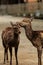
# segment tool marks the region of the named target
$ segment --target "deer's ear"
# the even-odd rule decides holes
[[[11,26],[17,26],[17,24],[15,24],[12,22],[10,22]]]
[[[10,22],[11,26],[15,26],[14,25],[12,21]]]
[[[32,22],[34,18],[32,16],[30,19],[31,23]]]

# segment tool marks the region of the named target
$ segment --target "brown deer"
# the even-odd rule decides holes
[[[15,49],[15,55],[16,61],[16,65],[18,65],[18,62],[17,53],[20,40],[20,38],[19,34],[21,33],[20,28],[21,27],[17,24],[13,24],[11,21],[11,26],[13,27],[9,27],[5,28],[5,29],[2,33],[2,42],[4,49],[4,64],[7,59],[8,62],[8,50],[9,48],[10,56],[10,65],[12,65],[12,47],[16,48]]]
[[[38,65],[42,65],[41,58],[42,54],[43,42],[43,38],[42,33],[43,35],[43,31],[33,31],[31,25],[31,21],[33,20],[28,20],[24,19],[24,20],[18,23],[17,21],[17,23],[22,27],[25,29],[26,37],[27,35],[28,40],[30,40],[34,47],[35,46],[37,48],[38,56]]]

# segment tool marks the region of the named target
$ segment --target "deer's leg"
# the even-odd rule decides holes
[[[4,63],[5,65],[6,57],[7,49],[5,47],[4,52]]]
[[[15,46],[15,55],[16,61],[16,65],[18,65],[18,60],[17,55],[18,47],[16,48]]]
[[[38,54],[38,65],[42,65],[41,59],[42,53],[42,46],[41,46],[37,48]]]
[[[7,51],[7,63],[8,61],[8,49]]]
[[[4,65],[5,63],[5,54],[6,56],[5,52],[5,48],[4,51]]]
[[[12,65],[12,48],[10,46],[9,50],[10,54],[10,65]]]

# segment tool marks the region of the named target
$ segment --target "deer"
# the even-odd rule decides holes
[[[6,27],[2,32],[1,39],[2,37],[2,42],[4,49],[4,64],[7,60],[8,62],[8,50],[9,48],[10,56],[10,65],[12,65],[12,49],[14,46],[15,52],[16,64],[17,65],[18,65],[18,59],[17,54],[20,41],[20,35],[21,31],[20,30],[20,26],[19,25],[15,23],[14,25],[12,21],[11,23],[10,21],[11,27]]]
[[[31,18],[29,19],[24,19],[20,22],[17,22],[19,25],[25,29],[25,33],[28,40],[30,40],[30,42],[31,42],[33,46],[37,48],[38,58],[38,65],[42,65],[42,61],[41,60],[42,54],[43,42],[43,35],[42,37],[43,31],[37,30],[39,31],[35,31],[33,30],[31,25],[32,19]]]

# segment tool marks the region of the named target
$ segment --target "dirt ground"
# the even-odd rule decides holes
[[[37,51],[37,50],[27,38],[25,34],[25,31],[22,27],[21,30],[22,31],[20,37],[20,42],[18,52],[18,57],[19,65],[38,65]],[[10,25],[9,21],[19,21],[23,19],[23,18],[18,17],[20,18],[17,17],[13,17],[9,16],[10,17],[6,16],[0,16],[0,65],[9,65],[9,63],[3,64],[4,50],[2,43],[1,36],[2,30],[6,27]],[[14,49],[13,47],[13,51],[12,64],[15,65],[16,65],[15,60]],[[42,65],[43,65],[43,52],[42,54]],[[9,60],[10,58],[10,53],[9,55]],[[43,20],[39,20],[37,21],[41,21]],[[35,19],[34,21],[36,21]]]

